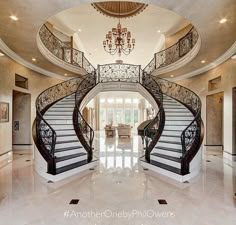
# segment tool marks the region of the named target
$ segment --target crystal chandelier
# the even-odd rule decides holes
[[[128,28],[122,28],[122,26],[120,22],[120,1],[119,4],[119,22],[117,26],[117,28],[112,28],[112,31],[109,31],[107,35],[106,33],[106,38],[103,42],[104,50],[112,55],[114,55],[117,53],[118,53],[120,57],[122,53],[126,55],[129,55],[132,50],[134,49],[135,43],[135,38],[131,39],[131,32],[126,29]]]

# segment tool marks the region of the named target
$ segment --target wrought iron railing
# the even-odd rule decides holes
[[[90,162],[93,158],[93,146],[94,132],[90,125],[87,122],[83,117],[80,108],[81,103],[84,98],[89,91],[96,86],[96,73],[92,73],[92,74],[86,76],[81,83],[78,88],[75,94],[75,107],[73,115],[73,122],[76,133],[80,141],[81,142],[88,153],[88,162]]]
[[[62,41],[58,38],[48,29],[46,25],[44,25],[40,28],[39,32],[39,36],[44,46],[55,56],[61,60],[69,64],[85,69],[86,72],[89,73],[95,72],[96,70],[93,66],[84,55],[84,53],[76,49],[72,48],[71,49],[70,43]]]
[[[157,83],[153,78],[153,77],[148,74],[144,73],[142,79],[142,85],[152,96],[155,100],[158,105],[159,110],[156,115],[145,128],[144,131],[145,149],[146,149],[145,154],[145,158],[149,163],[150,161],[150,156],[151,152],[155,146],[159,139],[164,128],[165,122],[165,115],[163,107],[163,95],[160,87]]]
[[[50,125],[44,118],[43,116],[47,109],[55,103],[61,99],[65,97],[70,95],[76,91],[82,79],[83,78],[76,78],[60,83],[44,91],[40,94],[36,100],[36,125],[35,130],[36,128],[36,138],[35,143],[38,149],[42,155],[48,163],[48,172],[54,175],[56,171],[55,164],[54,155],[57,136],[55,131]]]
[[[181,135],[182,153],[182,167],[181,165],[182,174],[187,174],[189,171],[189,164],[197,152],[200,147],[203,140],[203,125],[201,117],[201,101],[198,95],[192,91],[187,88],[167,80],[157,77],[153,77],[161,89],[162,93],[171,97],[175,99],[181,103],[185,106],[191,111],[194,116],[194,118],[190,123],[184,130]]]
[[[162,68],[171,65],[171,64],[176,62],[186,55],[186,54],[190,52],[196,44],[199,38],[199,35],[197,31],[193,26],[192,28],[185,36],[178,40],[178,42],[168,48],[156,53],[155,53],[154,57],[144,69],[144,72],[151,74],[154,70]]]
[[[126,82],[137,83],[141,81],[142,73],[141,67],[140,65],[124,64],[107,64],[103,65],[98,65],[98,82],[104,83],[105,82]]]

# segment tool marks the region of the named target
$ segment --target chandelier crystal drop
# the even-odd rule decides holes
[[[119,18],[119,22],[116,28],[112,28],[112,31],[109,31],[106,35],[106,37],[104,41],[103,42],[104,50],[112,55],[115,55],[117,52],[120,57],[122,53],[126,55],[129,55],[132,50],[134,49],[135,43],[135,39],[133,38],[131,38],[131,32],[126,29],[128,28],[122,28],[122,26],[120,22],[120,16]],[[119,3],[119,14],[120,12],[120,1]]]

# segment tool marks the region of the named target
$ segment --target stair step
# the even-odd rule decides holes
[[[159,143],[167,143],[172,144],[181,145],[181,143],[180,142],[170,141],[159,141]]]
[[[163,169],[165,169],[174,173],[182,175],[181,174],[181,170],[178,168],[167,165],[162,163],[151,160],[150,163],[151,164],[155,166],[159,167]]]
[[[78,142],[78,140],[70,140],[66,141],[59,141],[55,143],[57,144],[63,144],[67,143]]]
[[[155,146],[156,149],[166,150],[167,151],[171,151],[175,152],[182,153],[182,150],[178,149],[172,148],[161,146]]]
[[[73,150],[81,148],[84,148],[81,146],[70,146],[72,147],[63,148],[59,148],[55,149],[55,154],[57,152],[61,152],[66,151]]]
[[[56,160],[54,161],[59,162],[67,160],[78,157],[83,156],[88,154],[84,153],[76,153],[78,154],[74,154],[60,157],[56,158]]]
[[[62,167],[56,169],[56,174],[59,174],[65,172],[69,170],[72,170],[73,169],[87,164],[89,162],[86,160],[82,160],[84,161],[77,162],[66,166]]]
[[[170,156],[158,153],[153,153],[150,155],[154,155],[154,156],[166,159],[180,163],[182,159],[177,157]]]

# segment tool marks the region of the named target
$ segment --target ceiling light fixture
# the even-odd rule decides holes
[[[232,59],[236,59],[236,54],[231,57]]]
[[[33,59],[31,60],[35,62],[36,60],[36,58],[31,58]]]
[[[156,32],[160,33],[162,31],[159,30]]]
[[[1,51],[0,53],[0,57],[3,57],[4,55]]]
[[[64,76],[67,76],[67,73],[65,73]]]
[[[218,22],[222,24],[228,21],[227,20],[226,18],[222,18],[222,19]]]
[[[19,20],[18,19],[18,17],[14,15],[11,15],[10,18],[15,21]]]
[[[82,32],[82,29],[79,28],[78,31],[81,32]]]
[[[173,75],[169,76],[172,78],[175,76]]]
[[[201,63],[205,63],[207,61],[203,60],[202,59]]]
[[[107,35],[106,33],[106,38],[103,42],[104,50],[112,55],[115,55],[117,52],[120,57],[122,53],[126,55],[129,55],[134,48],[135,44],[135,38],[131,39],[131,32],[126,29],[128,28],[122,28],[122,26],[120,22],[120,1],[119,4],[119,22],[117,26],[117,28],[112,28],[112,31],[109,31]]]

